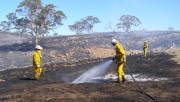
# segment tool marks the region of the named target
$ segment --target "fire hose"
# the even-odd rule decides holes
[[[126,62],[125,61],[125,66],[131,76],[133,80],[141,91],[142,93],[151,99],[156,102],[161,102],[155,98],[151,96],[143,90],[140,86],[136,81],[130,71],[128,67],[127,66]]]

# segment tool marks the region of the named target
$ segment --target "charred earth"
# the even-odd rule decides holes
[[[127,80],[123,83],[116,83],[112,76],[116,76],[116,64],[112,63],[103,75],[91,82],[77,83],[71,83],[77,78],[88,70],[95,66],[110,60],[113,55],[114,55],[113,48],[110,44],[111,38],[117,38],[125,47],[127,55],[127,66],[135,78],[140,87],[151,96],[161,102],[179,102],[180,98],[180,84],[179,77],[180,79],[179,48],[180,41],[179,32],[147,32],[150,34],[142,35],[140,33],[132,35],[125,35],[121,36],[113,34],[106,34],[70,36],[54,37],[50,37],[41,39],[40,44],[44,47],[43,54],[44,70],[39,81],[33,80],[33,69],[31,65],[32,61],[31,56],[34,49],[34,45],[31,39],[25,37],[23,38],[17,38],[16,36],[6,37],[6,39],[1,37],[0,48],[0,67],[2,71],[0,73],[0,101],[5,102],[77,102],[121,102],[119,101],[128,102],[153,102],[155,101],[146,96],[128,76],[130,76],[126,67],[125,70]],[[142,55],[141,47],[144,40],[148,40],[150,47],[148,55],[145,59]],[[165,36],[161,36],[162,33]]]

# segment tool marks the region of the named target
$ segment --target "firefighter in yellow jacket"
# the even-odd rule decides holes
[[[41,51],[43,48],[39,45],[38,44],[35,48],[35,50],[33,54],[33,60],[34,74],[34,79],[37,80],[39,79],[42,71],[42,63],[41,59],[42,61]]]
[[[147,40],[146,42],[145,40],[143,48],[144,56],[145,58],[147,56],[148,46]]]
[[[116,55],[115,56],[113,59],[113,60],[116,59],[117,61],[117,68],[118,78],[118,82],[124,82],[125,81],[125,77],[124,68],[123,70],[126,59],[126,57],[124,49],[120,43],[115,39],[113,39],[111,43],[112,43],[113,46],[115,46]]]

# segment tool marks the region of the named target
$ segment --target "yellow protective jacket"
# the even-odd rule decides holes
[[[116,54],[115,58],[117,59],[117,63],[121,62],[126,61],[126,57],[124,49],[120,43],[117,43],[115,47]]]
[[[33,66],[37,68],[38,66],[39,68],[42,67],[42,65],[41,58],[42,58],[41,54],[41,50],[35,50],[33,54]]]
[[[144,43],[143,50],[144,50],[148,48],[148,43]]]

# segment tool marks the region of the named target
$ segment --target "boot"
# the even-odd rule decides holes
[[[121,83],[121,82],[118,78],[116,82],[117,83]]]
[[[126,81],[124,75],[122,77],[122,82],[125,82]]]

